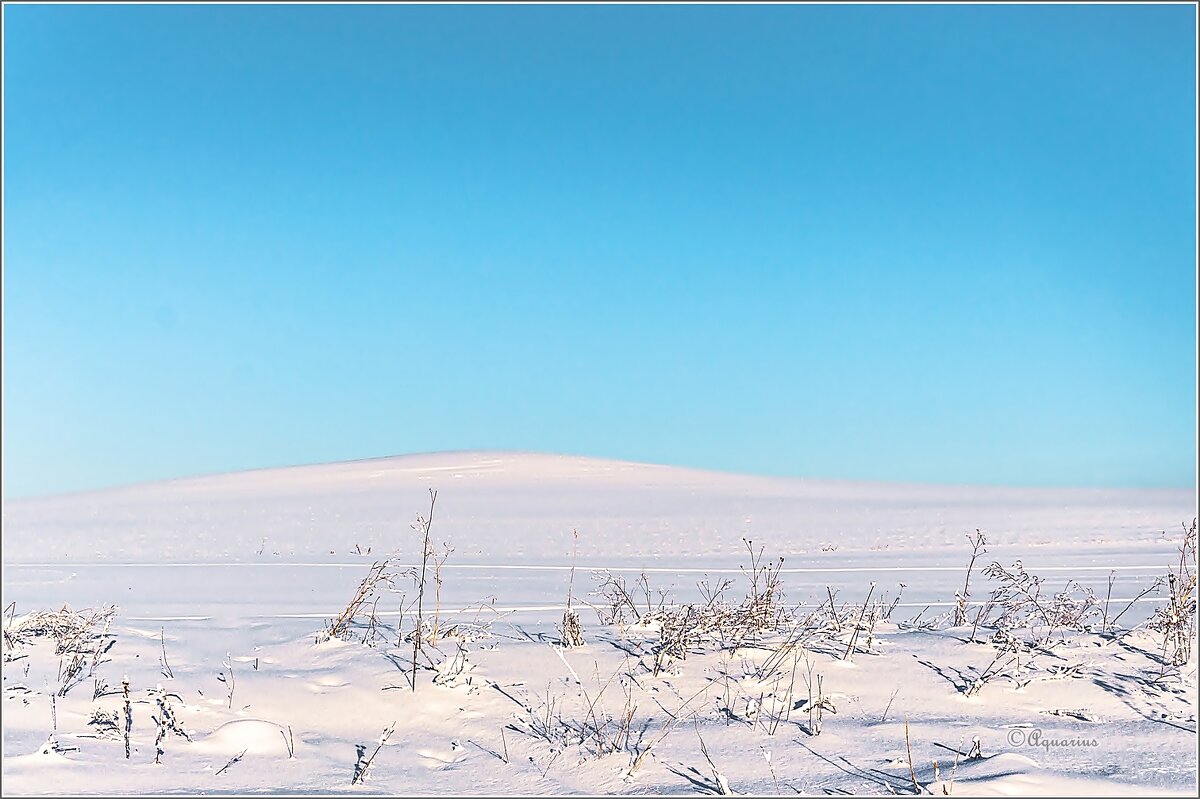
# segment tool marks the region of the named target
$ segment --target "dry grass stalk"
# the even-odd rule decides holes
[[[390,726],[384,729],[378,741],[376,748],[369,757],[365,757],[366,746],[357,744],[357,758],[352,779],[352,784],[361,784],[364,780],[368,771],[382,747],[388,742],[394,732],[396,722],[393,722]]]
[[[372,598],[381,583],[388,583],[390,579],[387,569],[390,561],[385,559],[372,564],[367,574],[360,583],[354,595],[336,618],[331,621],[326,632],[326,637],[330,639],[344,639],[348,637],[355,618]]]
[[[645,746],[636,746],[632,754],[630,765],[625,774],[626,779],[631,779],[644,763],[645,759],[650,755],[657,746],[661,744],[676,727],[680,723],[687,718],[694,718],[696,711],[685,717],[684,712],[695,700],[703,695],[707,696],[708,684],[685,701],[675,713],[667,712],[671,718],[663,727],[658,736]]]
[[[818,674],[815,681],[817,692],[815,698],[813,694],[813,668],[810,662],[807,668],[806,682],[808,689],[808,700],[806,706],[808,714],[808,733],[813,736],[819,736],[823,729],[823,715],[825,711],[836,714],[836,709],[829,697],[825,696],[823,689],[823,676]]]
[[[288,752],[289,759],[295,759],[295,749],[293,732],[291,727],[289,724],[286,735],[280,729],[280,733],[283,739]]]
[[[133,721],[129,691],[129,682],[127,676],[122,682],[123,703],[125,719],[124,734],[125,759],[129,760],[131,752],[131,744],[130,739]]]
[[[437,495],[436,490],[430,489],[430,509],[427,517],[418,516],[414,526],[422,535],[422,562],[418,585],[416,630],[413,636],[413,644],[411,674],[412,691],[416,690],[416,674],[418,665],[417,660],[424,634],[423,617],[424,596],[426,585],[426,576],[429,558],[433,554],[430,542],[430,535]]]
[[[155,750],[155,764],[161,764],[161,758],[165,752],[163,745],[168,735],[173,734],[190,741],[190,735],[179,721],[168,699],[173,694],[169,694],[160,685],[148,692],[157,709],[157,715],[151,715],[156,727]]]
[[[434,567],[434,612],[430,635],[430,642],[435,648],[439,640],[440,626],[440,595],[442,584],[442,567],[453,550],[448,544],[442,543],[443,550],[440,558],[436,553],[432,555],[432,559]]]
[[[711,772],[716,793],[719,795],[732,795],[733,792],[724,774],[718,769],[709,752],[700,731],[698,718],[695,722],[695,727],[700,746],[701,752],[707,763]]]
[[[919,794],[923,792],[917,780],[912,758],[910,734],[909,731],[909,722],[906,714],[905,723],[905,733],[907,757],[914,793]]]
[[[165,647],[165,628],[160,628],[161,658],[160,668],[163,676],[172,680],[174,676],[173,671],[169,664]]]
[[[243,749],[240,753],[231,758],[224,766],[215,773],[215,777],[223,773],[231,767],[242,760],[248,749]]]
[[[851,660],[855,649],[860,632],[863,628],[863,622],[870,600],[875,588],[875,583],[871,582],[868,594],[856,623],[843,658],[845,660]]]
[[[578,530],[572,530],[573,539],[572,560],[569,582],[567,603],[562,622],[561,640],[564,647],[573,648],[583,646],[584,642],[579,614],[573,607],[573,584],[577,552]]]
[[[217,679],[225,685],[227,689],[227,705],[228,709],[232,709],[232,700],[236,685],[236,681],[233,666],[233,660],[231,654],[227,652],[226,659],[221,663],[228,671],[228,678],[223,671],[218,673]]]
[[[968,620],[966,610],[970,595],[969,586],[974,566],[978,557],[986,553],[986,541],[983,533],[978,528],[974,537],[967,536],[968,541],[972,546],[972,553],[965,576],[963,590],[955,594],[956,599],[953,626],[957,627],[964,626]]]

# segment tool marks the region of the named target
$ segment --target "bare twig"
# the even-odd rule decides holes
[[[165,628],[160,628],[160,638],[162,657],[162,670],[163,676],[169,679],[173,679],[174,675],[168,661],[165,646]]]
[[[214,775],[220,775],[233,765],[241,761],[248,749],[243,750],[232,758],[220,769]]]

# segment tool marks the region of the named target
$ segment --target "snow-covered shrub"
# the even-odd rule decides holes
[[[1197,577],[1197,521],[1195,518],[1190,526],[1184,526],[1183,540],[1180,546],[1180,559],[1177,568],[1166,576],[1169,591],[1168,602],[1157,609],[1149,624],[1150,628],[1164,636],[1164,665],[1181,666],[1191,662],[1197,636],[1197,599],[1196,595]]]
[[[1026,571],[1021,561],[1017,560],[1008,569],[995,561],[984,570],[985,575],[1000,583],[989,599],[989,606],[996,615],[985,620],[984,625],[1011,632],[1026,631],[1032,645],[1040,647],[1049,646],[1056,632],[1085,630],[1089,619],[1098,614],[1100,605],[1092,590],[1081,586],[1074,581],[1068,581],[1063,590],[1049,595],[1043,592],[1044,579]]]

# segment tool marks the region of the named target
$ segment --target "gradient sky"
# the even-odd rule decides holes
[[[1195,14],[1185,6],[507,7],[4,6],[3,493],[15,497],[220,471],[450,449],[520,449],[612,457],[754,473],[877,480],[1070,486],[1191,486],[1196,479]]]

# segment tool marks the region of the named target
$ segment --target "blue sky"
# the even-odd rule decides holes
[[[4,7],[4,495],[42,494],[218,471],[451,449],[519,449],[603,456],[755,473],[880,480],[1065,486],[1192,486],[1196,476],[1195,8],[1191,6],[483,7],[25,6]]]

